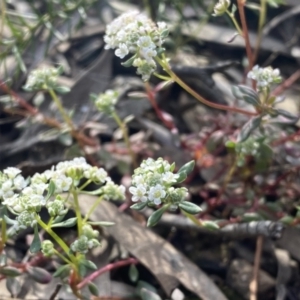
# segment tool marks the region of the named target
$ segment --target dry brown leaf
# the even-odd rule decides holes
[[[177,286],[179,282],[188,289],[196,294],[204,300],[223,300],[227,299],[224,295],[210,278],[193,263],[187,258],[179,252],[169,243],[148,229],[135,222],[130,216],[120,213],[114,205],[108,202],[103,201],[95,210],[90,219],[93,221],[102,221],[115,222],[115,225],[107,228],[107,232],[133,255],[154,274],[167,294],[170,295],[173,289]],[[96,197],[84,195],[80,195],[80,204],[83,215],[85,215],[96,199]]]

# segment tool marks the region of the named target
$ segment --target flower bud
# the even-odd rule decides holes
[[[224,14],[227,10],[231,3],[230,4],[230,0],[219,0],[219,2],[215,5],[214,10],[214,16],[220,16]]]

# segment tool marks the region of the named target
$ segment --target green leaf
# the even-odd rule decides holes
[[[46,270],[42,268],[36,267],[34,267],[28,266],[26,270],[26,271],[30,276],[33,280],[41,284],[48,284],[52,279],[52,277],[50,273]]]
[[[152,285],[145,281],[141,280],[139,280],[137,284],[137,288],[136,286],[137,291],[136,294],[140,295],[141,288],[142,290],[143,288],[153,292],[153,293],[157,293],[157,289]]]
[[[195,166],[195,161],[193,160],[189,162],[182,166],[177,173],[178,174],[182,172],[185,172],[187,177],[193,170]]]
[[[208,229],[213,230],[219,229],[219,225],[215,222],[211,221],[202,221],[201,224],[202,222],[202,226]]]
[[[236,145],[236,143],[232,141],[230,141],[230,140],[226,142],[225,145],[227,148],[235,149]]]
[[[49,183],[48,188],[48,192],[45,198],[46,201],[52,197],[55,192],[56,186],[55,188],[55,183],[51,180]]]
[[[0,268],[0,274],[10,277],[15,277],[20,275],[23,273],[18,269],[14,267],[8,266],[6,267]]]
[[[79,274],[82,278],[85,277],[86,273],[87,273],[87,269],[85,265],[80,261],[78,265],[78,268]]]
[[[299,116],[291,113],[285,110],[281,109],[274,109],[274,111],[280,115],[284,116],[286,118],[291,120],[295,122],[297,122],[299,118]]]
[[[258,213],[256,212],[253,212],[249,213],[245,213],[242,217],[242,221],[245,222],[256,221],[263,220],[262,216]]]
[[[8,291],[9,291],[13,298],[16,298],[17,296],[21,291],[22,286],[21,285],[18,279],[14,277],[7,277],[6,280],[6,287]]]
[[[144,209],[147,205],[147,202],[138,202],[140,203],[136,203],[130,206],[130,208],[136,210],[140,210]]]
[[[115,223],[113,222],[100,221],[96,222],[98,221],[94,222],[91,221],[87,222],[87,223],[94,226],[96,226],[109,227],[115,225]]]
[[[197,205],[191,202],[185,201],[183,201],[179,203],[179,207],[186,212],[190,214],[196,214],[203,210]]]
[[[41,247],[41,242],[38,230],[38,226],[36,224],[34,227],[34,237],[32,242],[30,246],[30,252],[32,253],[36,253],[40,251]]]
[[[285,216],[278,220],[278,221],[288,225],[291,225],[293,223],[294,219],[292,216],[287,215]]]
[[[151,214],[151,215],[148,219],[147,223],[147,227],[151,227],[157,224],[165,211],[169,208],[170,204],[167,204],[165,205]]]
[[[233,16],[237,10],[237,6],[234,4],[232,4],[231,13]]]
[[[91,294],[95,296],[99,296],[99,292],[98,288],[93,282],[89,282],[88,287],[89,290]]]
[[[54,89],[55,91],[61,94],[65,94],[70,92],[70,88],[65,86],[55,86]]]
[[[0,257],[0,267],[5,267],[3,266],[7,265],[7,258],[6,254],[1,254]]]
[[[136,282],[137,281],[139,277],[139,273],[135,265],[133,264],[131,264],[129,270],[129,277],[132,282]]]
[[[4,215],[3,218],[6,224],[11,225],[15,225],[16,223],[16,221],[12,219],[11,219],[6,215]]]
[[[52,224],[61,222],[64,218],[66,214],[62,215],[60,215],[56,217],[55,218],[52,222]]]
[[[136,58],[137,55],[135,55],[133,56],[126,61],[120,64],[123,65],[125,67],[131,67],[133,63]]]
[[[50,226],[53,228],[60,227],[64,227],[66,228],[75,226],[77,222],[77,217],[74,217],[62,222],[53,224]]]
[[[140,291],[140,295],[142,299],[143,300],[162,300],[160,296],[152,291],[149,290],[145,288],[142,288]]]
[[[232,87],[232,92],[235,97],[239,99],[242,99],[249,104],[250,104],[256,107],[261,105],[260,101],[259,94],[251,88],[247,86],[241,85],[237,86]]]
[[[186,172],[184,171],[180,173],[177,173],[179,176],[177,180],[176,179],[176,183],[180,183],[186,180],[187,176]]]
[[[240,91],[239,86],[232,86],[231,89],[233,96],[237,99],[242,99],[243,95],[244,94]]]
[[[262,117],[260,116],[259,116],[251,118],[246,124],[245,123],[241,130],[238,136],[237,140],[238,142],[242,142],[248,139],[248,138],[253,131],[257,128],[258,128],[261,123],[262,119]]]
[[[98,269],[96,265],[96,264],[89,260],[83,259],[81,260],[80,261],[81,265],[82,264],[87,268],[92,270],[96,270]]]
[[[59,278],[63,279],[69,276],[69,275],[71,268],[69,265],[62,265],[64,266],[60,266],[53,274],[53,277],[58,278],[56,277],[61,277]]]

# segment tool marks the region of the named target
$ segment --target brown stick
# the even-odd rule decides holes
[[[261,256],[262,250],[263,240],[263,236],[257,236],[256,249],[254,262],[253,277],[249,285],[250,296],[250,300],[257,300],[258,282],[259,271],[260,265]]]

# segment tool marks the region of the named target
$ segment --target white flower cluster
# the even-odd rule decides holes
[[[261,68],[257,65],[253,67],[253,69],[248,73],[247,77],[257,82],[257,86],[258,90],[262,89],[267,87],[268,88],[273,84],[279,83],[282,81],[282,77],[280,75],[280,70],[278,69],[274,69],[271,67]]]
[[[58,77],[61,73],[63,71],[59,68],[49,67],[45,67],[41,69],[36,69],[32,71],[29,75],[26,83],[24,87],[24,89],[29,91],[40,90],[46,90],[50,88],[54,88],[56,86]]]
[[[163,51],[162,46],[163,43],[168,34],[166,23],[162,22],[158,22],[156,26],[148,17],[136,11],[133,11],[122,15],[117,18],[110,24],[106,27],[106,35],[103,37],[106,44],[105,49],[115,49],[115,55],[122,58],[129,54],[134,54],[130,60],[130,65],[137,67],[137,73],[141,75],[143,80],[145,81],[149,80],[150,76],[156,69],[156,64],[154,59],[159,52]]]
[[[212,15],[216,16],[220,16],[224,14],[227,10],[231,3],[231,1],[229,0],[219,0],[214,7],[214,14]]]
[[[143,161],[139,168],[135,169],[134,174],[132,177],[132,185],[129,189],[130,193],[133,195],[132,200],[134,202],[140,201],[152,205],[159,205],[162,203],[171,203],[171,209],[176,209],[179,203],[185,200],[188,194],[187,189],[185,188],[175,188],[171,186],[176,184],[179,177],[179,175],[173,173],[175,166],[175,164],[170,165],[166,160],[159,158],[156,161],[151,158],[147,158],[149,159]]]
[[[51,217],[63,216],[68,211],[65,206],[64,199],[57,195],[63,192],[69,192],[76,189],[81,179],[103,186],[97,192],[103,195],[105,199],[122,200],[125,198],[125,187],[114,184],[111,179],[103,168],[94,167],[88,164],[85,159],[81,157],[68,161],[60,162],[50,170],[40,173],[36,173],[30,180],[25,180],[21,174],[21,170],[11,167],[6,169],[0,173],[0,198],[1,204],[7,207],[7,209],[17,216],[16,220],[12,220],[14,227],[14,232],[36,224],[36,220],[37,214],[43,206],[47,207],[49,213]],[[56,195],[54,199],[46,196],[52,188],[53,190],[51,196]]]
[[[114,111],[116,103],[117,103],[119,94],[118,93],[117,91],[111,90],[107,90],[106,92],[99,95],[95,101],[95,105],[99,111],[101,111],[107,114],[111,114]]]

